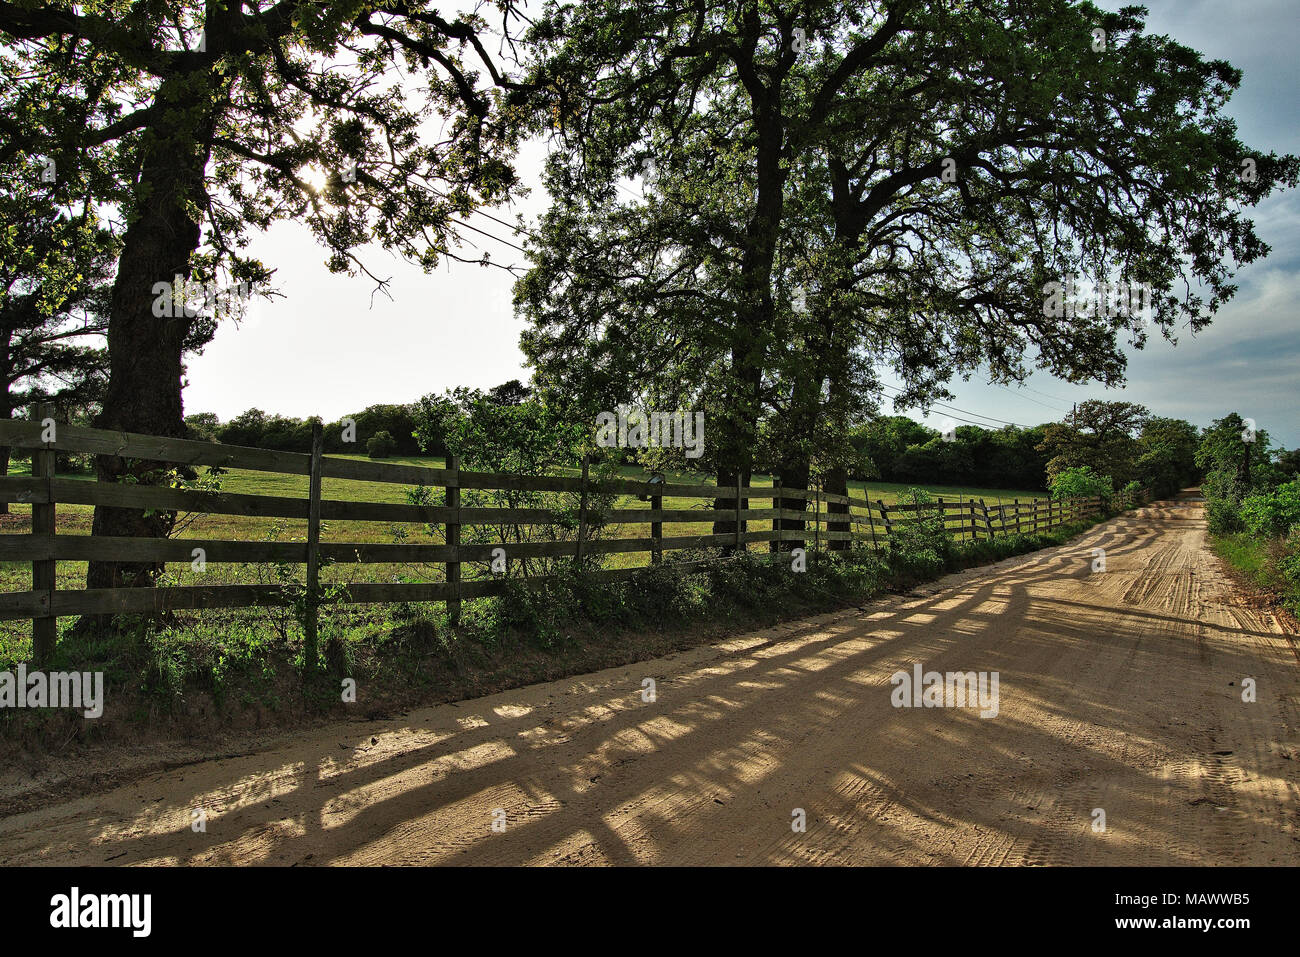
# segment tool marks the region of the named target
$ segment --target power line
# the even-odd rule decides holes
[[[541,240],[532,232],[498,218],[478,208],[473,208],[471,212],[481,215],[493,221],[510,229],[518,235],[522,235],[540,242]]]
[[[994,417],[938,402],[933,402],[932,405],[941,408],[966,415],[984,419],[1005,425],[1009,425],[1019,428],[1030,428],[1022,424]],[[987,424],[966,419],[962,419],[965,423],[988,428]],[[903,390],[899,388],[885,383],[881,383],[882,388],[888,388],[902,394]]]
[[[1024,399],[1054,411],[1068,411],[1068,407],[1060,406],[1053,406],[1036,399],[1021,394],[997,383],[988,383],[1022,399]]]
[[[521,252],[527,255],[527,250],[515,244],[462,221],[455,223],[456,226],[466,228],[478,233]]]
[[[964,418],[962,416],[949,413],[945,418],[963,423],[972,425],[987,430],[993,430],[989,423],[985,422],[981,422]],[[1018,425],[1015,423],[1006,423],[1023,429],[1028,427]]]
[[[1049,399],[1052,399],[1065,405],[1071,404],[1066,400],[1062,400],[1057,397],[1044,393],[1031,387],[1026,384],[1022,387],[1039,395]]]
[[[537,236],[531,232],[492,215],[474,206],[469,212],[480,215],[511,230],[517,235],[523,235],[540,242]],[[504,240],[464,223],[463,220],[457,220],[457,225],[463,225],[507,245],[514,245]],[[448,198],[446,194],[432,187],[428,187],[433,194],[444,199]],[[523,252],[528,252],[520,247],[513,246]]]
[[[650,202],[643,194],[641,194],[634,192],[629,188],[622,185],[622,183],[616,181],[616,186],[630,196],[643,202]]]

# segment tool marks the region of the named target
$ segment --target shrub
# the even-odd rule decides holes
[[[1142,487],[1139,481],[1135,480],[1126,484],[1120,491],[1119,496],[1121,507],[1126,508],[1130,508],[1134,507],[1138,504],[1142,491]]]
[[[1278,562],[1278,567],[1287,586],[1286,591],[1286,604],[1294,611],[1300,612],[1300,529],[1293,528],[1283,545],[1283,555]]]
[[[1091,467],[1086,465],[1064,469],[1052,477],[1049,485],[1052,496],[1061,499],[1081,497],[1085,498],[1100,497],[1103,501],[1103,505],[1108,507],[1113,494],[1113,481],[1111,476],[1098,475]]]
[[[1272,538],[1283,536],[1300,523],[1300,479],[1283,484],[1271,491],[1258,491],[1243,497],[1239,509],[1241,521],[1253,535]]]
[[[366,444],[369,457],[373,459],[387,458],[393,451],[396,444],[391,434],[385,430],[381,430],[372,435]]]
[[[899,495],[899,505],[915,506],[906,524],[896,524],[892,529],[889,543],[891,568],[897,573],[904,576],[925,578],[939,574],[947,565],[953,551],[953,539],[946,533],[942,512],[929,492],[913,488]]]
[[[1212,471],[1207,475],[1202,485],[1208,529],[1213,534],[1224,534],[1242,531],[1245,527],[1240,511],[1241,503],[1248,490],[1237,479],[1235,471],[1230,468],[1220,468]]]

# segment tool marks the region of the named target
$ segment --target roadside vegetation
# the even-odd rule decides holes
[[[1208,525],[1217,554],[1253,585],[1273,594],[1293,614],[1300,614],[1300,451],[1272,450],[1269,434],[1235,412],[1215,421],[1205,432],[1197,452],[1197,464],[1206,472],[1202,488]]]

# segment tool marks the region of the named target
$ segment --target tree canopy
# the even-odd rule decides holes
[[[509,58],[519,19],[514,0],[497,0],[451,18],[432,4],[234,0],[184,2],[101,0],[89,3],[0,2],[0,67],[10,109],[0,122],[0,159],[47,160],[57,177],[48,197],[54,209],[83,198],[113,212],[122,242],[109,304],[108,343],[110,374],[99,425],[158,435],[183,435],[182,355],[210,339],[216,326],[212,310],[159,302],[159,293],[180,279],[217,288],[242,283],[269,295],[275,266],[248,255],[249,236],[282,219],[304,222],[326,250],[330,269],[362,274],[384,286],[357,251],[370,242],[431,268],[444,256],[455,256],[456,216],[479,204],[501,202],[519,187],[511,157],[533,118],[524,107],[525,92],[497,62]],[[160,535],[170,528],[170,514],[100,508],[93,529],[100,535]],[[91,587],[150,581],[157,567],[94,564]],[[157,481],[151,470],[115,457],[99,458],[101,480]]]
[[[896,408],[951,397],[947,382],[983,369],[996,382],[1020,381],[1035,367],[1073,382],[1123,383],[1126,343],[1141,347],[1150,333],[1202,328],[1233,293],[1232,271],[1268,252],[1242,210],[1297,178],[1298,161],[1241,143],[1223,108],[1241,80],[1240,70],[1145,30],[1141,7],[1112,13],[1068,0],[966,4],[899,0],[883,3],[680,0],[648,6],[554,0],[534,33],[553,82],[556,132],[547,183],[556,201],[530,244],[534,267],[518,286],[520,306],[532,324],[523,341],[541,387],[590,414],[617,401],[646,400],[705,408],[719,484],[748,473],[764,440],[776,442],[786,484],[804,486],[820,450],[836,447],[835,431],[872,412],[876,369],[889,369],[904,386]],[[1079,281],[1145,290],[1151,311],[1118,306],[1053,308],[1047,289]]]

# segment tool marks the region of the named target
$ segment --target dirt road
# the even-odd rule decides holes
[[[1094,529],[1074,543],[947,578],[919,593],[643,663],[414,713],[397,722],[336,725],[268,752],[151,775],[112,791],[0,821],[0,863],[369,864],[722,864],[1300,864],[1300,669],[1294,644],[1271,614],[1239,600],[1207,545],[1200,506],[1181,501],[1158,504]],[[977,707],[893,707],[892,673],[924,671],[998,673],[998,714],[984,718]],[[192,809],[206,812],[206,832],[192,830]],[[1257,701],[1242,701],[1246,677],[1255,678]],[[646,677],[656,679],[655,701],[641,699]],[[1094,548],[1105,549],[1105,571],[1094,571]],[[796,809],[803,809],[807,830],[795,831]]]

